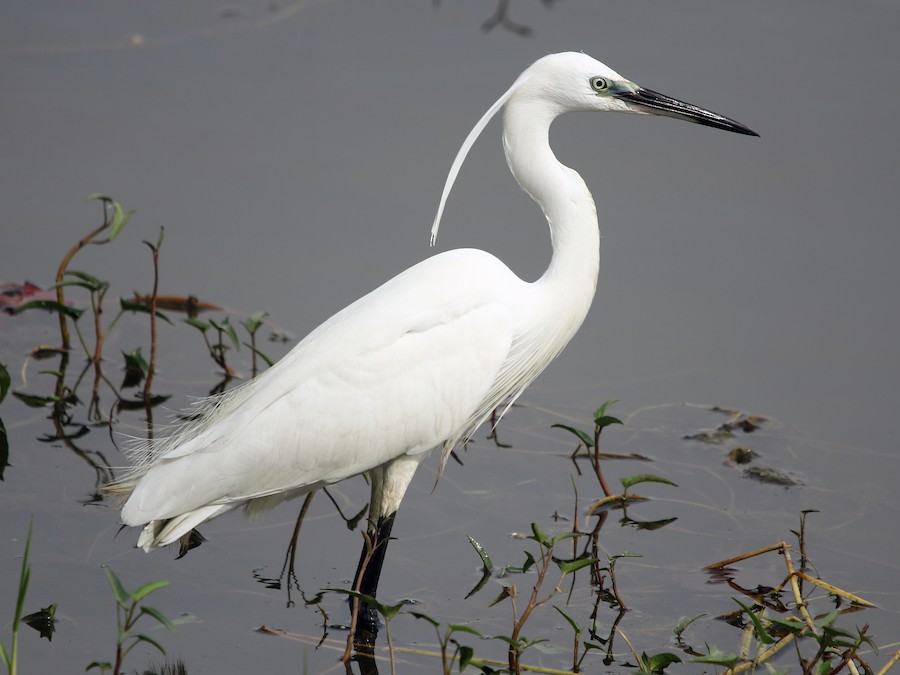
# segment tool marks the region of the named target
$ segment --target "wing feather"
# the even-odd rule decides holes
[[[127,480],[135,487],[121,514],[129,526],[177,517],[198,509],[214,513],[214,505],[230,505],[336,482],[375,467],[404,454],[421,453],[466,433],[492,396],[517,335],[516,310],[508,304],[510,285],[523,284],[502,262],[484,252],[466,249],[432,257],[398,276],[328,320],[261,376],[208,405],[200,419],[148,454]]]

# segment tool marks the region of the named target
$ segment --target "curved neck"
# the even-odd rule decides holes
[[[591,195],[579,174],[558,161],[549,144],[549,129],[552,122],[562,111],[548,108],[546,101],[523,100],[514,96],[505,108],[503,143],[508,165],[519,184],[542,208],[550,229],[553,249],[551,263],[538,283],[553,288],[554,293],[576,294],[583,302],[572,304],[573,312],[581,312],[581,316],[573,318],[579,326],[595,292],[599,268],[599,246],[600,236],[595,206]]]

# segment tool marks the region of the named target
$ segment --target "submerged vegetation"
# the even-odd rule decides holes
[[[270,589],[287,588],[289,607],[293,607],[292,589],[300,590],[302,604],[321,614],[322,634],[313,637],[262,626],[259,631],[331,652],[370,674],[382,666],[399,673],[417,667],[426,672],[597,672],[601,667],[646,672],[720,672],[887,673],[900,658],[900,653],[877,658],[871,627],[850,622],[874,604],[825,581],[807,554],[809,511],[802,511],[794,545],[783,541],[717,562],[699,561],[709,584],[729,587],[733,605],[724,613],[707,605],[682,607],[687,616],[655,630],[668,633],[662,647],[658,639],[644,646],[624,619],[646,602],[628,574],[633,565],[647,564],[647,552],[609,549],[601,533],[615,514],[619,526],[647,533],[672,529],[679,516],[659,512],[685,496],[667,471],[639,471],[608,480],[603,468],[610,462],[652,462],[645,454],[611,452],[620,438],[608,430],[629,426],[609,412],[617,401],[609,399],[595,410],[585,431],[577,423],[553,424],[547,434],[575,445],[559,462],[560,474],[571,477],[571,492],[549,523],[522,520],[527,534],[513,536],[525,545],[520,558],[498,565],[496,551],[508,544],[470,532],[460,542],[460,558],[480,563],[480,578],[473,587],[460,589],[475,616],[463,619],[441,615],[441,607],[420,608],[407,599],[390,605],[347,588],[319,588],[308,594],[301,591],[294,570],[300,528],[314,495],[303,503],[279,579],[259,579]],[[94,195],[102,209],[102,222],[66,251],[48,293],[29,283],[3,309],[19,314],[41,310],[57,315],[60,344],[34,346],[21,370],[40,362],[40,380],[14,390],[9,363],[0,364],[0,404],[11,395],[29,408],[46,410],[53,430],[37,440],[63,446],[85,462],[94,474],[90,502],[105,500],[100,490],[122,464],[112,431],[124,428],[122,415],[143,414],[143,435],[150,440],[155,432],[154,411],[174,394],[159,391],[158,366],[169,356],[160,350],[161,331],[182,330],[220,379],[209,393],[223,392],[241,377],[238,354],[250,363],[249,378],[273,361],[260,347],[258,337],[268,318],[263,310],[241,317],[192,296],[159,296],[159,260],[165,254],[163,229],[148,246],[148,292],[110,302],[111,284],[100,275],[71,268],[81,249],[114,243],[133,215],[111,197]],[[776,489],[802,485],[800,478],[777,467],[763,466],[749,436],[770,424],[764,417],[713,407],[709,412],[726,420],[713,428],[680,435],[679,441],[722,450],[721,461]],[[104,568],[118,613],[114,659],[89,663],[86,669],[117,674],[125,672],[124,659],[140,644],[166,653],[160,640],[136,629],[141,618],[173,631],[173,621],[143,600],[169,583],[152,581],[129,593],[109,566]],[[25,615],[32,565],[30,527],[21,562],[9,643],[0,639],[0,656],[9,674],[21,672],[20,631],[24,624],[52,639],[57,603]],[[345,597],[363,601],[383,617],[386,645],[360,647],[347,629],[348,640],[328,638],[334,627],[329,612],[346,612]],[[123,348],[111,339],[115,326],[126,315],[141,320],[146,338]],[[413,648],[396,634],[408,626],[431,626],[434,643]],[[0,407],[0,481],[20,449],[11,447]],[[365,507],[346,518],[334,496],[324,489],[350,530],[364,522]],[[730,627],[715,645],[696,635],[710,624]],[[178,662],[158,672],[187,672],[191,665]],[[656,516],[647,520],[635,516],[652,505]],[[783,570],[768,560],[777,554],[784,560]],[[499,450],[509,447],[499,442],[494,427],[491,435]],[[124,375],[113,381],[114,363]]]

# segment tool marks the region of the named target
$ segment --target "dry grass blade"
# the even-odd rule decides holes
[[[878,606],[853,594],[836,587],[822,580],[811,576],[801,571],[796,571],[794,575],[835,595],[842,597],[851,602],[866,607],[874,608]]]
[[[720,569],[735,563],[773,551],[787,551],[791,546],[786,542],[783,541],[779,543],[752,551],[721,561],[706,566],[702,569],[709,570]]]

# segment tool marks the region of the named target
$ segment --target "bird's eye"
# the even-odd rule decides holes
[[[591,88],[597,92],[602,93],[607,91],[609,87],[609,81],[602,77],[594,77],[590,79],[590,84]]]

